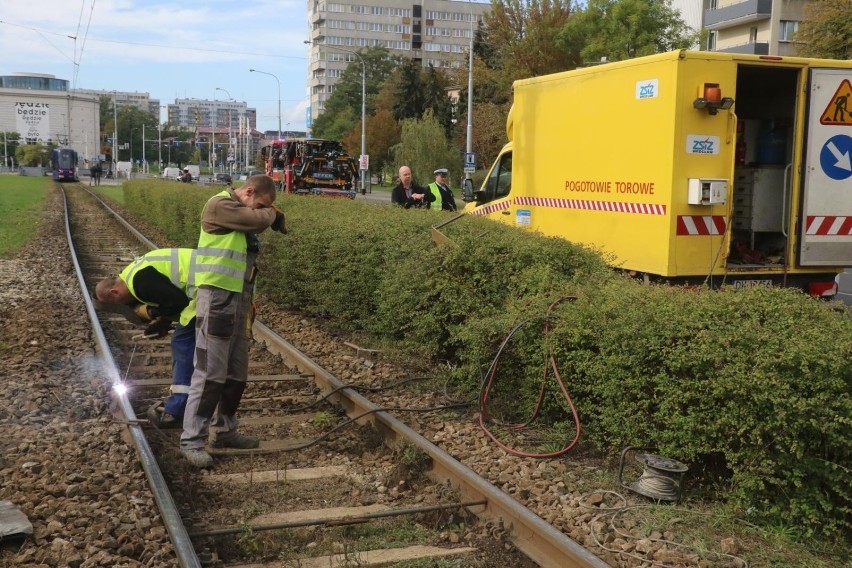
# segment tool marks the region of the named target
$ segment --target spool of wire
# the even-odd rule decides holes
[[[683,494],[683,482],[685,474],[688,470],[688,466],[676,460],[649,453],[636,453],[635,460],[643,466],[643,470],[639,478],[633,482],[627,483],[623,480],[625,457],[629,451],[650,450],[654,448],[641,448],[627,447],[622,453],[620,463],[619,479],[622,486],[638,494],[657,500],[679,502]]]

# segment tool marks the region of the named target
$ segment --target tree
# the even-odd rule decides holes
[[[47,166],[50,162],[50,156],[54,146],[50,145],[36,144],[25,144],[17,147],[15,151],[15,158],[19,165],[27,167]]]
[[[798,55],[806,57],[835,58],[843,60],[852,58],[852,10],[849,0],[820,0],[807,3],[804,9],[804,18],[794,39],[798,42],[796,49]]]
[[[435,117],[431,109],[427,109],[422,119],[418,118],[407,119],[402,122],[401,129],[401,141],[392,148],[395,163],[399,165],[408,165],[411,169],[415,179],[422,185],[430,183],[433,179],[433,171],[438,167],[447,167],[450,171],[450,179],[459,179],[461,172],[461,161],[459,153],[448,141],[444,135],[444,129]]]
[[[361,115],[362,82],[361,77],[362,65],[356,57],[347,67],[330,97],[326,100],[324,109],[314,122],[312,129],[317,137],[339,140],[341,133],[353,128]],[[366,93],[366,114],[371,114],[376,107],[375,99],[388,78],[399,63],[401,57],[392,55],[384,47],[375,47],[359,53],[364,60],[366,71],[365,89]]]
[[[575,13],[558,35],[557,42],[564,50],[578,54],[581,60],[588,63],[596,63],[605,57],[609,61],[616,61],[679,49],[685,49],[696,43],[698,36],[685,23],[671,6],[669,0],[589,0],[585,9]]]
[[[7,165],[7,157],[10,158],[15,156],[20,143],[20,133],[13,131],[2,132],[4,148],[4,154],[0,160],[0,165],[5,166]]]
[[[485,16],[485,30],[478,34],[480,40],[485,40],[488,44],[474,47],[489,64],[500,61],[504,70],[514,79],[536,76],[576,68],[575,54],[566,50],[555,41],[558,35],[568,21],[572,11],[571,0],[492,0],[492,12]],[[495,50],[499,57],[492,56]]]
[[[374,172],[384,172],[390,164],[390,148],[400,142],[400,126],[394,119],[388,107],[377,109],[372,116],[368,117],[366,130],[367,140],[367,152],[370,157],[370,170]],[[346,149],[360,149],[361,131],[360,133],[360,123],[341,139]]]
[[[400,121],[413,118],[419,118],[423,115],[424,107],[423,84],[421,77],[421,67],[418,61],[408,60],[402,64],[396,86],[396,97],[393,109],[394,117]]]
[[[445,137],[449,135],[453,127],[452,120],[452,105],[448,93],[449,82],[447,76],[443,73],[436,70],[431,64],[423,75],[423,110],[431,109],[436,119],[444,128],[445,132]]]

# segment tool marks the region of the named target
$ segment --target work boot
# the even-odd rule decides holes
[[[165,412],[163,402],[158,402],[147,409],[146,415],[151,423],[158,428],[165,429],[172,429],[182,427],[182,417],[178,417]]]
[[[221,448],[248,449],[258,448],[259,444],[259,440],[257,437],[241,434],[235,431],[234,433],[226,436],[227,437],[217,436],[216,440],[212,447]]]
[[[191,466],[198,468],[208,468],[213,466],[213,459],[207,451],[202,448],[186,448],[181,450],[181,452]]]

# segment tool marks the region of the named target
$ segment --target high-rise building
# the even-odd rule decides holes
[[[789,56],[797,54],[793,38],[804,15],[804,7],[812,0],[704,0],[703,28],[709,31],[706,44],[701,47],[711,51],[765,55]]]
[[[415,3],[403,0],[371,0],[367,3],[344,0],[308,0],[309,43],[308,72],[308,86],[310,97],[309,122],[323,111],[325,103],[348,65],[353,62],[360,65],[359,51],[378,46],[386,47],[391,54],[404,56],[419,62],[425,68],[431,65],[436,68],[463,68],[467,66],[467,55],[472,36],[482,16],[490,7],[490,3],[453,0],[425,0]]]
[[[244,125],[246,119],[251,129],[256,128],[256,109],[247,107],[245,102],[222,100],[192,99],[176,99],[174,104],[167,105],[167,122],[171,125],[175,126],[196,128],[201,127],[205,128],[212,127],[239,130],[242,116]]]

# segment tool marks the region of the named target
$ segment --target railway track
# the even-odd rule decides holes
[[[260,558],[271,559],[269,566],[368,565],[378,559],[393,563],[443,557],[475,559],[476,566],[603,566],[607,565],[394,417],[395,413],[418,411],[437,413],[449,405],[432,400],[413,408],[380,409],[355,389],[345,385],[264,324],[255,322],[248,386],[240,408],[240,429],[263,440],[257,450],[210,449],[217,463],[211,472],[190,469],[178,452],[179,430],[157,429],[139,418],[152,403],[166,396],[171,374],[168,340],[139,339],[140,330],[118,315],[96,311],[87,299],[102,353],[115,385],[125,387],[127,393],[116,396],[115,408],[138,452],[181,566],[246,566]],[[119,272],[130,260],[155,246],[80,185],[68,185],[65,190],[69,217],[68,225],[83,288],[90,291],[103,275]],[[479,541],[445,538],[459,527],[475,527]]]

